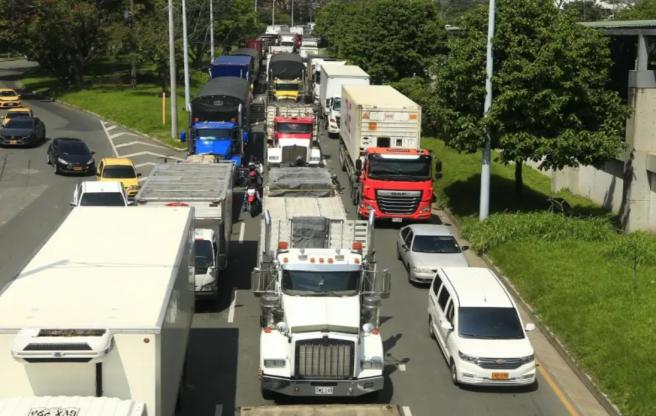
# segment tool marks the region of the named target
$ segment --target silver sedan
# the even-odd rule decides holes
[[[439,267],[468,267],[469,265],[463,253],[467,246],[460,247],[447,226],[434,224],[412,224],[401,228],[397,240],[397,249],[398,257],[407,269],[409,281],[419,283],[430,283],[434,277]]]

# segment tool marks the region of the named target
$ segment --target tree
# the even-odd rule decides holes
[[[434,1],[426,0],[416,0],[400,2],[396,0],[384,0],[354,1],[334,0],[319,10],[316,16],[316,26],[315,31],[328,41],[335,55],[360,66],[371,75],[373,81],[381,83],[395,81],[405,77],[426,76],[426,69],[432,57],[445,50],[446,32]]]
[[[589,21],[596,21],[605,19],[609,17],[610,11],[600,5],[594,0],[576,0],[564,4],[562,7],[563,11],[570,14],[573,19],[584,22]]]
[[[487,127],[504,163],[515,163],[516,190],[522,194],[522,163],[532,159],[543,169],[560,169],[566,166],[596,165],[618,154],[623,147],[623,130],[630,110],[622,103],[618,94],[607,89],[610,61],[607,40],[601,33],[578,24],[557,9],[553,3],[539,0],[502,0],[497,3],[497,25],[494,42],[493,104],[487,117],[483,118],[487,19],[486,6],[469,14],[461,21],[462,35],[449,38],[449,57],[442,58],[435,67],[435,112],[442,136],[449,145],[461,151],[473,152],[482,147]]]
[[[642,0],[618,12],[614,17],[615,20],[649,20],[656,19],[656,0]]]

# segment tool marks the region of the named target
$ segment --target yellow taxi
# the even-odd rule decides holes
[[[21,102],[20,97],[15,90],[6,88],[0,88],[0,108],[6,108],[17,107],[21,106]]]
[[[97,181],[120,182],[123,186],[127,193],[129,198],[133,198],[137,193],[140,187],[138,178],[142,175],[137,173],[133,163],[129,158],[102,158],[97,167]]]
[[[4,117],[2,121],[2,126],[4,126],[12,119],[18,117],[33,117],[33,112],[30,108],[24,107],[16,107],[8,110]]]

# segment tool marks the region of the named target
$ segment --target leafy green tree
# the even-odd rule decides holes
[[[656,19],[656,0],[643,0],[622,10],[617,13],[614,17],[615,20],[649,20]]]
[[[569,13],[572,18],[578,21],[586,22],[587,21],[596,21],[605,19],[609,17],[610,11],[601,6],[595,0],[576,0],[564,4],[562,8],[564,12]]]
[[[545,169],[598,164],[618,154],[623,148],[624,127],[629,111],[617,93],[606,89],[610,61],[607,40],[601,33],[578,24],[559,11],[553,3],[539,0],[502,0],[497,3],[497,24],[494,43],[493,103],[488,117],[483,118],[487,20],[487,9],[483,6],[461,21],[463,35],[449,38],[449,54],[435,66],[435,113],[442,136],[449,145],[461,151],[473,152],[482,147],[487,127],[504,163],[515,163],[516,188],[520,195],[522,188],[522,163],[531,159]]]
[[[434,1],[426,0],[414,0],[401,2],[394,0],[384,0],[354,1],[334,0],[325,5],[316,15],[316,31],[329,42],[331,48],[336,55],[360,66],[370,74],[374,82],[390,82],[406,77],[427,75],[426,70],[431,59],[437,54],[445,51],[446,32],[444,28],[444,23],[439,17],[438,9]]]

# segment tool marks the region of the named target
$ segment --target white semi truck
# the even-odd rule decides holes
[[[5,407],[11,398],[35,398],[35,408],[78,407],[70,404],[77,397],[104,397],[143,403],[146,416],[173,416],[182,379],[194,306],[193,287],[193,209],[184,207],[165,208],[76,207],[15,279],[5,286],[0,295],[0,372],[4,380],[0,385],[0,398]],[[69,404],[45,404],[47,396],[67,396]]]
[[[320,100],[320,108],[323,116],[326,120],[326,128],[329,135],[338,135],[339,131],[341,112],[341,102],[342,86],[347,85],[369,85],[370,81],[370,76],[358,66],[354,65],[332,65],[329,63],[325,65],[321,65]]]
[[[368,221],[347,219],[343,204],[333,185],[333,179],[327,170],[307,168],[280,168],[271,170],[264,195],[258,267],[253,272],[253,289],[261,301],[260,371],[262,392],[265,397],[275,393],[292,396],[361,396],[383,389],[384,350],[379,327],[379,312],[382,299],[389,295],[390,277],[388,271],[376,271],[373,242],[373,216]]]
[[[228,160],[215,163],[184,162],[180,163],[162,163],[155,166],[135,197],[135,202],[141,206],[194,206],[194,219],[195,237],[194,241],[195,257],[195,294],[198,299],[216,299],[218,292],[219,270],[227,269],[232,220],[233,189],[235,165]]]

